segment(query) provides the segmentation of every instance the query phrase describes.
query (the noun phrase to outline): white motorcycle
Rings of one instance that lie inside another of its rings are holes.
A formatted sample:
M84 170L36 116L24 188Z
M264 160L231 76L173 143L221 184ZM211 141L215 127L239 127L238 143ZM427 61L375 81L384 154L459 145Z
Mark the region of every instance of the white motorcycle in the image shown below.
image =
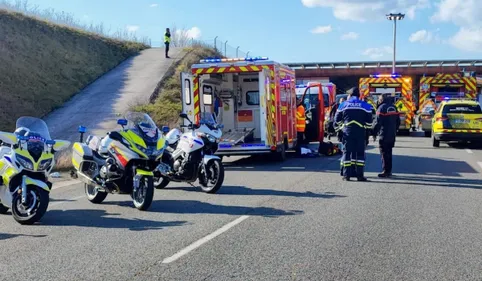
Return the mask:
M219 141L222 135L221 126L217 125L210 113L203 113L201 120L200 125L193 124L185 113L180 113L180 117L189 121L189 125L184 125L181 127L187 127L188 131L184 133L177 129L173 129L166 134L166 139L169 146L156 170L155 175L154 186L158 189L164 189L171 181L178 182L186 182L190 184L198 179L202 190L207 193L216 193L222 185L224 180L224 168L220 157L214 155L217 149ZM164 132L170 130L166 127L162 127Z

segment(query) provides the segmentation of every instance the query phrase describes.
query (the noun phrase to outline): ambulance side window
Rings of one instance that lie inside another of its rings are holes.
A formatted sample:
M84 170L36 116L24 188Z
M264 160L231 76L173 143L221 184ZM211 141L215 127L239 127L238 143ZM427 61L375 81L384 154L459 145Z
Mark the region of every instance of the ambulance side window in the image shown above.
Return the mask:
M246 92L246 101L248 105L258 105L260 104L259 97L259 91L250 91Z
M184 84L184 100L186 105L190 105L191 103L191 81L189 79L185 79Z
M203 101L204 105L212 105L213 103L213 90L212 86L207 85L203 85Z

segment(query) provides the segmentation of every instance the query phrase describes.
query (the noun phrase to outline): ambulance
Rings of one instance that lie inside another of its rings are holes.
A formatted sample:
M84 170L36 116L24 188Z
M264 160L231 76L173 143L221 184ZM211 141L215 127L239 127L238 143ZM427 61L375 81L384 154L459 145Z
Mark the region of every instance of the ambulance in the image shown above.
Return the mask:
M477 98L477 79L469 73L465 74L461 73L449 74L439 73L432 77L423 76L420 80L419 108L418 112L419 118L419 125L427 137L431 137L432 127L432 117L430 113L431 110L437 110L439 106L444 100L467 99L472 100Z
M327 128L331 106L335 103L336 91L336 85L329 82L324 83L320 82L309 82L305 85L296 85L296 93L297 99L301 99L303 95L305 95L303 102L307 122L305 132L306 141L315 142L320 140L320 130L318 125L320 120L320 108L324 116L324 128L323 132L327 132ZM323 100L320 97L320 93L317 84L321 85ZM321 99L323 103L320 103Z
M255 58L210 58L201 60L200 63L192 65L190 73L181 73L182 97L182 109L194 122L199 124L201 115L203 112L215 113L214 104L222 104L218 109L217 122L223 126L223 135L218 145L218 149L215 154L221 156L267 154L273 155L277 160L283 161L286 157L286 151L295 147L297 139L296 122L296 105L295 74L294 70L287 66L270 60L266 57L257 57Z
M359 82L360 96L361 100L367 98L369 103L376 108L376 103L380 95L388 95L394 98L395 105L400 113L401 122L397 132L401 133L408 134L411 129L415 130L415 114L416 108L413 100L412 85L412 77L403 77L398 74L375 74L365 78L360 78Z

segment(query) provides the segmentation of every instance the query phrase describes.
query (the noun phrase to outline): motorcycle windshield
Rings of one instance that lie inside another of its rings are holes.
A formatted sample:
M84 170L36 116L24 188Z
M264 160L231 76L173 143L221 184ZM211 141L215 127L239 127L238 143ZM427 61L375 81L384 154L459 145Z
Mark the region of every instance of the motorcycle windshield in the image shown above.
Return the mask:
M39 137L44 140L42 141L51 140L49 130L47 124L41 119L33 117L20 117L16 123L16 129L15 133L22 136L34 138L35 137Z
M159 135L159 131L156 125L149 115L145 113L139 112L128 112L126 115L126 119L128 122L126 128L136 133L140 137L144 139L148 143L154 143L158 141Z
M200 118L200 124L204 124L206 125L215 127L217 124L217 123L214 118L213 114L208 112L202 112Z

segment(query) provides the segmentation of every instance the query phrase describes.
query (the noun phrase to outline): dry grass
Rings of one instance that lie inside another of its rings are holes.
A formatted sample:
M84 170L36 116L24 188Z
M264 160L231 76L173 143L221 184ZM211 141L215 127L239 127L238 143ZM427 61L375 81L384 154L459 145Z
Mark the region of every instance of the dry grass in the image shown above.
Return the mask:
M177 64L172 74L166 77L160 84L158 92L152 99L151 103L144 105L138 105L133 107L133 110L145 112L151 116L158 126L167 125L171 127L178 125L179 118L178 116L182 109L181 102L181 85L180 76L181 72L189 72L192 65L199 62L199 60L208 57L221 57L221 54L217 52L211 47L200 44L187 48L188 54L181 60Z
M0 122L0 130L12 131L18 117L27 115L41 117L58 107L86 86L111 69L129 57L148 47L147 45L135 42L124 41L103 37L97 34L74 28L60 25L19 13L0 9L0 54Z

